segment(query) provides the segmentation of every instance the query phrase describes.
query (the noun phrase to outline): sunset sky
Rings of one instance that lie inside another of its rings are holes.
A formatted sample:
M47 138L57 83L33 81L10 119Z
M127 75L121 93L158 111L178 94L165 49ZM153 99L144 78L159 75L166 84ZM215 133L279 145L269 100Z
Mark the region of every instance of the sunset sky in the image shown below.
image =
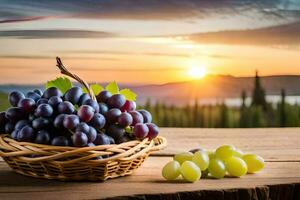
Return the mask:
M55 56L60 56L68 68L90 82L105 82L114 80L124 83L137 83L142 84L184 81L202 77L207 74L229 74L235 76L252 76L257 68L261 75L300 74L300 0L232 0L228 1L218 0L197 1L169 0L162 1L156 0L120 0L104 1L89 0L85 1L41 0L0 0L0 84L9 83L24 84L41 83L59 76L55 63Z

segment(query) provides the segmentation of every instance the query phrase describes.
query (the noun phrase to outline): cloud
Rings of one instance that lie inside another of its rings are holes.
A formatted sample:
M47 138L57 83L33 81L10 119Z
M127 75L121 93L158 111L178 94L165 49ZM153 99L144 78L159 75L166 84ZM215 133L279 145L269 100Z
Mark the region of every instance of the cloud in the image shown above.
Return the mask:
M57 30L52 29L50 30L14 30L0 31L0 37L10 37L26 39L50 39L71 38L102 38L114 37L118 36L114 33L99 31L76 30L61 30L57 29Z
M112 72L145 72L156 71L154 72L161 71L180 71L184 70L184 68L174 67L165 67L155 68L151 67L147 68L141 67L134 67L128 68L128 66L123 66L125 67L101 67L95 68L97 67L71 67L69 68L73 70L84 71L95 71Z
M55 60L56 56L52 56L34 55L0 55L0 60L1 58L6 59L50 59ZM74 59L85 60L96 59L105 60L114 61L118 61L122 60L122 59L110 57L96 56L64 56L64 59Z
M232 58L231 56L218 54L210 54L196 53L192 55L191 55L187 53L174 53L154 52L145 52L139 51L141 52L120 51L116 51L96 50L70 50L68 51L62 51L62 53L70 54L68 53L75 54L95 54L114 55L130 55L137 56L141 55L148 56L159 56L170 57L189 58L195 56L205 56L210 57L223 59L227 59Z
M137 55L154 56L160 56L181 57L186 58L191 57L187 54L181 53L169 53L151 52L139 52L121 51L116 51L98 50L71 50L67 51L62 51L63 53L70 54L68 53L75 54L96 54L113 55Z
M46 19L50 18L51 17L41 16L38 16L34 17L30 17L16 18L6 19L0 20L0 24L5 23L12 23L21 22L32 21Z
M224 31L203 33L199 33L187 35L188 39L199 43L206 44L215 44L238 45L266 45L273 46L287 45L292 46L300 44L300 20L298 22L287 24L269 27L265 28L245 30L231 31Z
M81 18L104 19L134 19L138 20L150 19L167 20L191 18L204 18L218 16L231 16L235 14L239 14L244 15L245 11L253 10L254 12L262 14L266 16L279 17L283 17L290 16L291 13L299 17L300 3L295 0L232 0L228 1L220 0L184 0L186 1L178 0L138 0L115 0L105 1L91 0L87 1L77 0L70 1L64 0L41 0L37 1L31 0L3 0L0 10L0 12L6 12L0 16L4 20L8 20L17 16L33 17L37 15L44 16L70 17Z

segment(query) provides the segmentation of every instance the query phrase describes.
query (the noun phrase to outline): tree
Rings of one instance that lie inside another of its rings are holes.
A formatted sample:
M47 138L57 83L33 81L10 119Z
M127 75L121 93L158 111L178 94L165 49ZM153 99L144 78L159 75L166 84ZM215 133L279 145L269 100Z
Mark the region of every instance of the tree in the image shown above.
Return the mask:
M279 114L280 112L280 125L281 127L285 127L286 125L286 107L285 98L286 96L285 91L283 88L281 91L281 100Z
M228 128L229 126L229 117L228 108L224 102L223 102L220 107L220 122L219 127L224 128Z
M256 71L255 81L254 84L254 88L252 96L252 105L257 106L261 106L265 111L267 107L267 105L265 97L265 91L262 87L260 81L260 77L258 75L258 71Z
M243 90L241 95L242 101L241 109L244 109L246 106L246 101L247 95L245 90Z
M193 107L193 114L192 119L193 127L199 127L200 122L199 113L199 108L198 101L196 98L195 103Z
M240 114L239 123L239 127L246 128L246 127L250 127L251 122L250 118L249 109L247 109L245 101L246 101L246 92L247 91L243 90L241 96L242 100L242 104L240 108Z

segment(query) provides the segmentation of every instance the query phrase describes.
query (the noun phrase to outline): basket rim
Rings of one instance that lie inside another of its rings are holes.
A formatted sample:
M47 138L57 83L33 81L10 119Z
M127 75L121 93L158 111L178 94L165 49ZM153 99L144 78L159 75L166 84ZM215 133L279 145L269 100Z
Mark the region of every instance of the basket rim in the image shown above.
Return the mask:
M134 140L126 142L119 144L103 145L99 145L92 147L65 147L39 144L27 142L19 142L11 138L6 135L1 135L0 140L0 156L5 158L6 157L14 157L22 160L28 162L54 161L58 162L62 162L64 164L70 164L78 162L87 161L91 163L104 163L109 161L120 160L130 160L151 152L159 150L167 146L167 140L163 137L159 136L150 141L147 137L143 140ZM97 160L90 160L96 157L104 156L108 154L108 158L105 158ZM59 160L69 157L74 157L77 157L70 160L62 161ZM37 157L27 157L33 155Z

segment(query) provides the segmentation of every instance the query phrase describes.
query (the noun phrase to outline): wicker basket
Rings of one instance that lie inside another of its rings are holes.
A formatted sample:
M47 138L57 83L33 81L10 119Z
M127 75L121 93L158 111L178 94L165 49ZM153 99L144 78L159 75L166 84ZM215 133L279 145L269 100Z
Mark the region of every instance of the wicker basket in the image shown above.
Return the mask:
M162 137L158 137L150 141L146 138L142 141L135 140L119 144L107 145L102 145L91 147L84 147L80 148L72 147L66 147L43 145L25 142L18 142L5 135L0 136L0 154L12 169L18 173L29 176L40 178L66 180L88 180L92 181L103 180L128 175L130 174L141 165L151 152L156 151L166 146L166 139ZM78 76L70 72L63 64L60 58L57 57L57 66L60 70L61 73L74 79L86 88L88 93L93 100L96 99L95 95L87 83Z
M114 178L131 174L136 169L141 165L151 152L156 151L166 146L166 139L162 137L158 137L150 141L147 139L140 141L136 140L114 145L102 145L91 147L75 148L77 147L63 147L46 145L24 142L18 142L4 135L0 137L0 155L15 172L25 175L38 178L55 179L67 181L76 180L102 181L110 178Z

